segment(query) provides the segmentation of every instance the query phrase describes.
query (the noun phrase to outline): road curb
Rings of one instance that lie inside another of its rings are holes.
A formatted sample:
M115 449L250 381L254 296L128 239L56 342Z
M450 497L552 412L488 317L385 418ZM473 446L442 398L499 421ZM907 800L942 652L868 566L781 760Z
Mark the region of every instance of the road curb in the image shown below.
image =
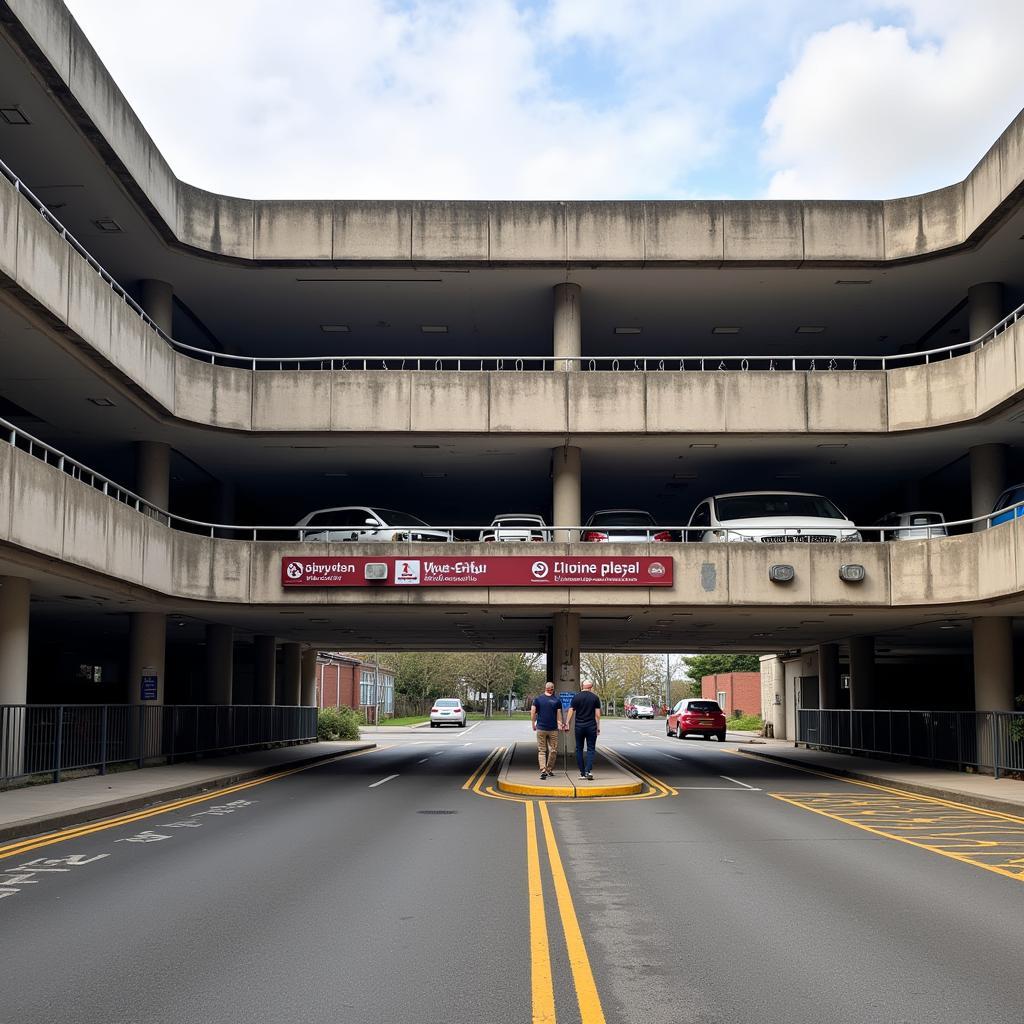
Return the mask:
M962 805L1011 815L1020 818L1024 817L1024 807L1017 803L940 787L896 780L868 772L859 771L829 766L811 765L802 760L771 751L744 749L737 752L792 766L806 768L902 791L916 795L931 797Z
M374 748L378 745L366 742L343 751L300 758L284 763L237 771L215 778L189 784L165 787L159 790L130 797L123 797L52 814L46 814L0 825L0 842L31 836L43 832L58 831L89 822L101 820L168 801L215 791L294 768L310 766Z
M532 783L510 781L509 774L515 770L513 766L517 744L512 744L499 770L497 784L500 791L520 795L534 796L542 798L555 797L578 799L634 795L642 792L644 783L630 771L610 760L602 751L598 752L622 774L634 776L636 781L617 784L588 785L580 786L573 780L568 772L556 773L565 777L565 785L547 785Z

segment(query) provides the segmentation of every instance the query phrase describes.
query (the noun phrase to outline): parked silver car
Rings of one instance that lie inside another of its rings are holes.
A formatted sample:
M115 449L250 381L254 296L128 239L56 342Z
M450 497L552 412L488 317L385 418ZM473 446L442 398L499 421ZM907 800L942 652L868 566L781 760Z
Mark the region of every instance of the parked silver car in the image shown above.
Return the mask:
M551 536L543 517L530 514L501 514L495 516L489 528L480 533L479 540L486 542L550 542Z
M581 538L582 542L610 542L614 543L655 542L671 542L674 538L670 531L662 530L649 512L633 509L599 510L591 514L583 527Z
M874 525L882 528L877 534L872 531L869 535L869 539L877 539L881 541L898 541L949 536L943 513L920 511L910 512L890 513L878 519Z
M722 542L758 542L767 544L856 542L862 539L854 524L827 498L811 493L758 491L754 492L737 492L709 497L700 502L691 515L686 536L687 540L707 543Z
M363 543L370 542L445 542L451 539L449 532L432 528L417 517L393 510L366 506L346 506L318 510L310 513L297 523L300 540L330 542L350 541Z

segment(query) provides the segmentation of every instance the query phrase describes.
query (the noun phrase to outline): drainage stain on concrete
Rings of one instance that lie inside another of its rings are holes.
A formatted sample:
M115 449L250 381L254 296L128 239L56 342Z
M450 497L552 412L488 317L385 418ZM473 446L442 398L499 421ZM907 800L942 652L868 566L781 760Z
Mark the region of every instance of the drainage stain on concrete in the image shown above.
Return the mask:
M702 588L705 592L711 592L715 590L717 586L717 566L713 563L703 563L701 567L700 579Z

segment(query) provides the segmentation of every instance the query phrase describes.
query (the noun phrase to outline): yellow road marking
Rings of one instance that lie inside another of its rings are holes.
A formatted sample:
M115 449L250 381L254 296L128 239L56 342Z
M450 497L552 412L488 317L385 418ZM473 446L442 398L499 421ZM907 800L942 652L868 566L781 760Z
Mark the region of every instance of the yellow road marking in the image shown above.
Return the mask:
M945 832L941 817L935 817L929 830L921 829L920 809L912 806L917 799L914 795L901 795L902 804L879 797L875 802L863 798L855 800L830 793L786 794L770 793L773 798L878 836L899 842L1024 882L1024 860L1020 857L1024 847L1024 830L1017 828L1015 820L1008 818L1012 825L1003 830L1008 839L1001 841L966 838L970 832ZM955 815L947 815L948 824L958 830L968 823L961 807L954 805ZM978 824L983 834L990 834L994 824L989 818L979 815L983 819ZM982 857L999 857L1003 863L987 863ZM861 819L870 816L871 825ZM901 834L902 830L910 831L914 835Z
M610 756L628 770L639 776L662 795L678 796L678 790L670 786L640 767L632 760L613 748L605 748L605 753Z
M550 952L542 885L534 803L530 801L524 803L526 818L531 967L532 1024L556 1024Z
M1006 812L995 811L928 795L915 793L894 787L839 775L823 770L762 757L754 753L738 750L727 751L742 756L759 758L760 762L781 766L792 770L814 775L846 784L879 791L906 798L928 802L1002 820L1006 820L1024 824L1024 817L1019 817Z
M539 806L560 916L562 923L580 1014L581 1024L605 1024L605 1018L566 877L556 842L546 802L540 801Z
M494 748L473 772L461 788L467 790L474 788L483 779L487 776L494 762L497 758L503 752L505 748Z
M42 847L82 837L125 824L164 814L201 803L222 798L227 795L283 778L343 758L348 758L392 748L386 746L340 754L333 758L286 770L196 796L179 800L112 818L22 840L0 847L0 860Z

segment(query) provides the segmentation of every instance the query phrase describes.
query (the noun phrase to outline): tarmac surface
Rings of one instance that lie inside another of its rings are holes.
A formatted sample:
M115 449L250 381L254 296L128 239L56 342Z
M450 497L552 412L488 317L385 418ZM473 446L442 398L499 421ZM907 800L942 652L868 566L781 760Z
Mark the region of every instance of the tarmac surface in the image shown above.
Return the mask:
M1024 783L849 758L871 781L841 776L850 765L779 743L666 739L662 725L605 720L599 747L644 780L640 795L579 800L512 795L497 788L499 770L513 744L531 742L528 723L496 720L459 729L376 733L370 749L283 748L256 766L249 754L223 769L264 772L222 788L167 799L172 787L215 784L183 773L216 768L212 761L130 773L137 807L109 817L0 844L0 938L6 971L1 1018L25 1024L58 1020L144 1024L302 1021L311 1024L526 1024L821 1022L1020 1024L1020 925L1024 903L1024 817L964 801L1024 807ZM38 822L69 811L67 791L99 813L111 776L40 787L27 811ZM9 828L26 819L21 792L0 793L0 820Z

